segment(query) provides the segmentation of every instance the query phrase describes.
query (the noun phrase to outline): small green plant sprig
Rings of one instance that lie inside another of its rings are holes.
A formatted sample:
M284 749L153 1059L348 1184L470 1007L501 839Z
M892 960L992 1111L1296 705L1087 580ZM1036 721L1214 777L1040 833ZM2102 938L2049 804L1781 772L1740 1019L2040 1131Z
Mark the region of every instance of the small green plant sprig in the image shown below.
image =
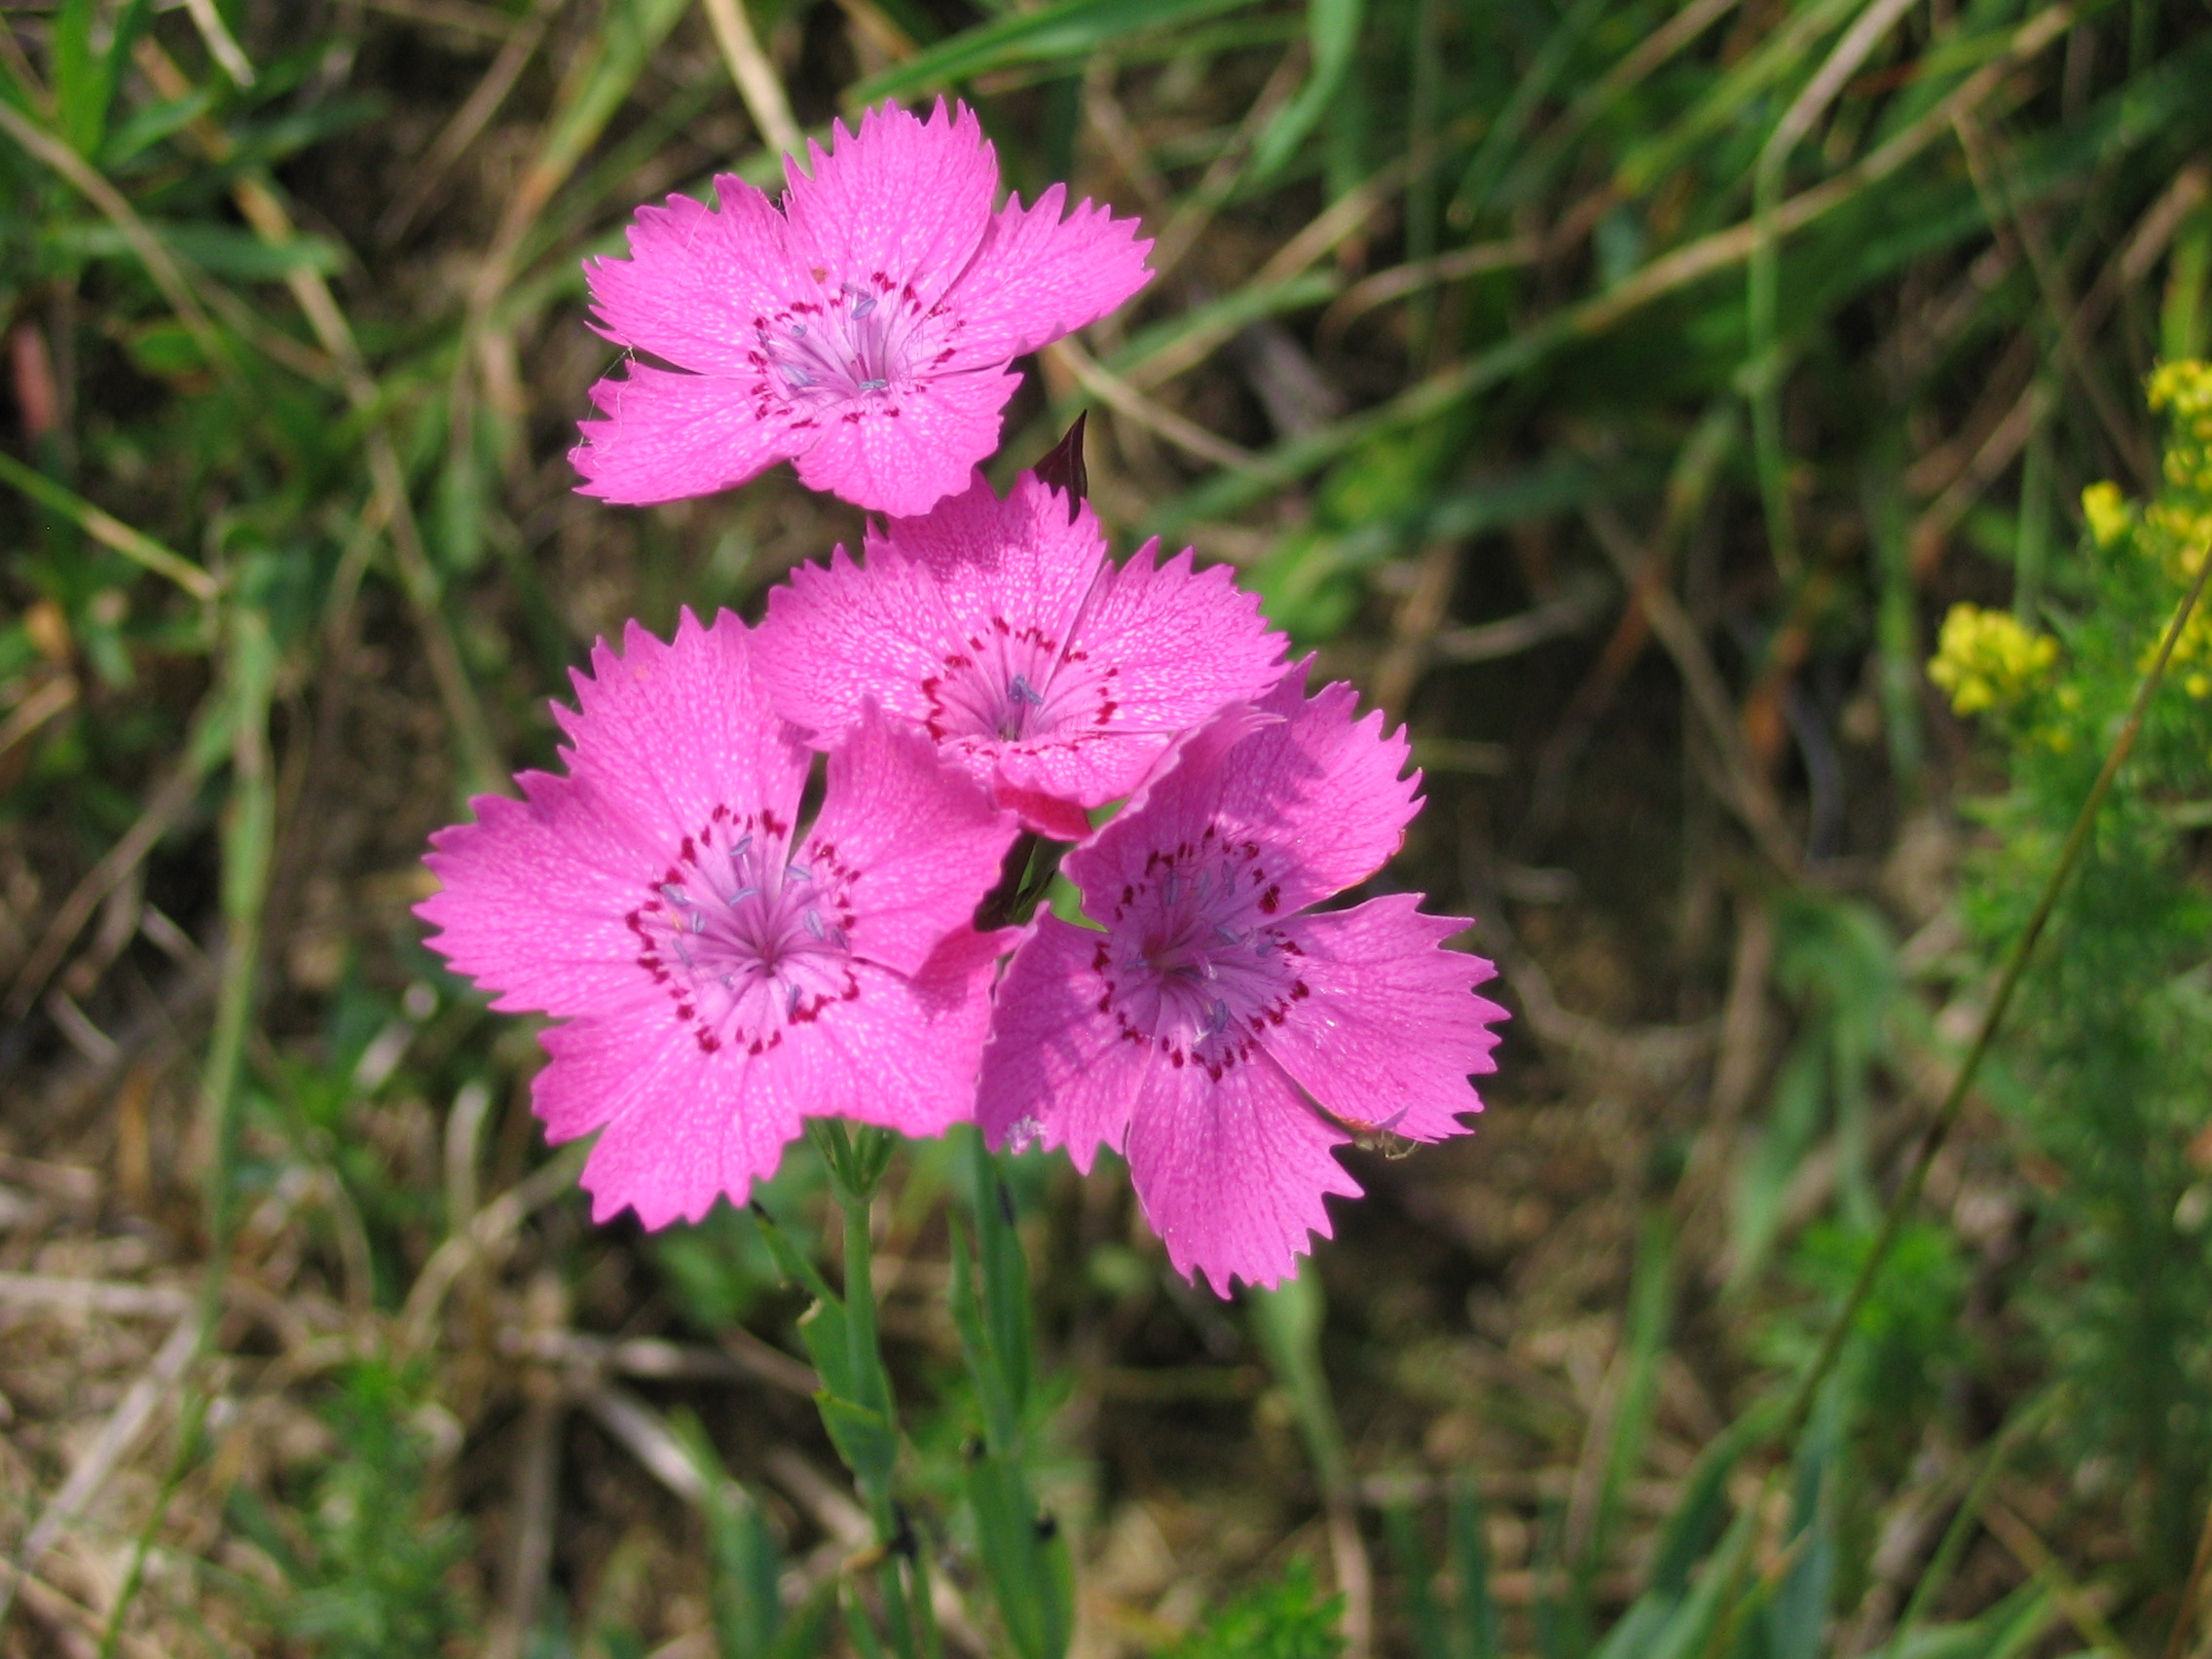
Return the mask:
M2212 1079L2203 1061L2212 1033L2212 986L2205 974L2212 906L2192 854L2212 823L2212 621L2197 608L2172 643L2170 691L2148 707L2133 756L2121 770L2022 989L2024 1008L2003 1049L2017 1088L1998 1091L2046 1171L2034 1219L2050 1243L2038 1251L2033 1305L2051 1361L2085 1408L2072 1419L2082 1455L2113 1473L2140 1538L2146 1586L2173 1586L2189 1568L2212 1466L2212 1198L2199 1134L2212 1113ZM1960 605L1947 616L1930 674L1960 714L1975 716L2003 748L2007 789L1977 808L1992 836L1969 870L1963 896L1972 932L1992 949L2012 937L2176 610L2212 549L2212 365L2179 360L2151 377L2149 403L2170 421L2160 490L2141 502L2101 482L2083 492L2083 571L2075 601L2027 619Z

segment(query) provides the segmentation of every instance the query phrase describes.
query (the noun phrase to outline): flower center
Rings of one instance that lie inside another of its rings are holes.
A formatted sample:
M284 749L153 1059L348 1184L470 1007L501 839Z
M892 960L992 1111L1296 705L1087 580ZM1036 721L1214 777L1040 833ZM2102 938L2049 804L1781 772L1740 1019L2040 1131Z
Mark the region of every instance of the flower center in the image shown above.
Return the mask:
M1087 651L1064 644L1037 624L1016 625L995 612L983 626L966 638L965 648L943 654L939 672L926 678L920 686L929 709L924 722L933 739L970 753L1014 745L1028 747L1050 740L1067 741L1106 725L1119 706L1116 697L1119 667L1094 668Z
M879 271L863 283L843 282L824 289L819 298L799 301L754 319L756 348L750 358L765 375L759 390L773 392L787 402L811 409L903 388L922 362L920 335L942 308L926 312L910 283L903 287Z
M778 1046L788 1026L812 1023L830 1004L857 999L860 985L851 966L850 929L856 917L850 893L856 875L827 843L811 843L802 860L792 857L791 827L767 810L738 815L718 804L708 823L682 843L678 856L626 921L641 947L637 962L672 1000L676 1016L710 1053L727 1045L753 1055Z
M1257 1051L1257 1039L1271 1024L1280 1024L1290 1004L1310 994L1296 969L1300 948L1282 929L1265 920L1279 907L1279 889L1269 876L1256 842L1228 842L1209 825L1198 843L1149 853L1142 879L1124 886L1113 906L1109 932L1095 949L1090 966L1102 984L1097 1009L1116 1017L1124 1040L1156 1046L1175 1068L1197 1062L1215 1080Z

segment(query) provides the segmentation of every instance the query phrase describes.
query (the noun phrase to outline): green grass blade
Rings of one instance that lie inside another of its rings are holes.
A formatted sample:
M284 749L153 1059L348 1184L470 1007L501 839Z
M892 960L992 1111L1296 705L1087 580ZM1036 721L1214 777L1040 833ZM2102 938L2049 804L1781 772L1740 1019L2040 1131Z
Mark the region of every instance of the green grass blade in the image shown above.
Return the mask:
M1249 5L1252 0L1058 0L1057 4L989 22L966 31L859 84L845 94L848 102L859 106L888 97L906 98L1012 65L1065 62L1085 57L1140 30L1182 26Z

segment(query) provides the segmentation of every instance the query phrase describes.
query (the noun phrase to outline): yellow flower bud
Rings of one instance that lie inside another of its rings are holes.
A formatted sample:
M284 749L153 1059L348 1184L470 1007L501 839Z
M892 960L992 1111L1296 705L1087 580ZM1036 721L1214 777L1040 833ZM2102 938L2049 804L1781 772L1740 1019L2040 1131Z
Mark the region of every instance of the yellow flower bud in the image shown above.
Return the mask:
M1932 681L1948 695L1955 711L1963 716L2014 705L2046 682L2057 655L2057 641L2029 631L2008 612L1987 610L1965 603L1952 607L1941 627L1937 651L1927 668Z
M2116 484L2108 481L2092 484L2083 489L2081 498L2083 515L2099 547L2111 547L2126 534L2129 526L2129 512L2123 497Z

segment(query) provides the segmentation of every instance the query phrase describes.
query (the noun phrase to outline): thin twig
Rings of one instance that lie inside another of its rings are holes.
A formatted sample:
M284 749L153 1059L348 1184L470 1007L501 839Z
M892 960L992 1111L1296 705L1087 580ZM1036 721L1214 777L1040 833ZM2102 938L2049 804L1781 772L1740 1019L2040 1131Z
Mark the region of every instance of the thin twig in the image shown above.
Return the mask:
M2208 1504L2206 1517L2177 1608L2174 1624L2163 1650L2163 1659L2182 1659L2208 1572L2212 1570L2212 1504Z
M64 142L42 129L5 99L0 99L0 129L86 197L107 217L139 259L210 365L226 370L234 367L228 348L198 300L184 273L136 211L113 185Z
M17 1576L33 1571L46 1553L84 1510L151 1423L165 1400L172 1396L179 1378L199 1349L203 1321L191 1310L180 1317L143 1374L130 1385L34 1524L13 1562ZM4 1625L16 1579L0 1587L0 1625Z
M153 1316L174 1319L191 1310L195 1300L181 1291L170 1288L42 1274L0 1272L0 1305L33 1307L123 1316Z
M1783 872L1793 875L1800 863L1788 824L1772 792L1753 767L1725 683L1693 621L1666 585L1646 588L1643 599L1652 629L1674 660L1712 742L1721 775L1718 792L1745 826L1763 854ZM1584 519L1627 584L1636 585L1641 574L1638 548L1628 529L1601 502L1585 508Z
M535 54L563 0L538 0L507 40L470 96L452 117L375 227L376 240L387 245L398 240L440 189L452 167L477 138L504 101Z
M760 46L743 0L703 0L719 50L757 130L770 146L790 157L803 154L803 137L792 110L780 76Z
M213 0L183 0L184 7L201 35L209 54L238 87L248 90L256 84L256 72L224 20Z
M178 823L195 798L216 756L212 746L203 740L202 729L215 715L219 693L213 693L197 714L178 764L156 788L139 817L68 896L54 916L35 950L17 975L6 999L5 1012L12 1020L24 1017L94 911Z
M76 704L81 689L74 675L63 673L46 680L12 709L4 721L0 721L0 757L4 757L18 745L36 733L42 726Z
M161 574L202 602L212 600L220 589L217 580L199 566L88 501L49 477L0 451L0 479L68 519L92 537L155 573Z
M2049 1584L2061 1608L2092 1652L2126 1659L2129 1649L2030 1524L2003 1502L1992 1497L1981 1512L1984 1526L2030 1574Z
M1151 399L1099 363L1070 336L1046 347L1041 354L1099 402L1201 460L1232 470L1250 470L1260 461L1253 453L1215 434Z
M526 1218L572 1188L590 1148L585 1143L572 1143L478 1211L464 1228L442 1242L418 1274L400 1312L394 1344L400 1353L425 1352L435 1336L435 1321L446 1294L467 1266L504 1246Z

